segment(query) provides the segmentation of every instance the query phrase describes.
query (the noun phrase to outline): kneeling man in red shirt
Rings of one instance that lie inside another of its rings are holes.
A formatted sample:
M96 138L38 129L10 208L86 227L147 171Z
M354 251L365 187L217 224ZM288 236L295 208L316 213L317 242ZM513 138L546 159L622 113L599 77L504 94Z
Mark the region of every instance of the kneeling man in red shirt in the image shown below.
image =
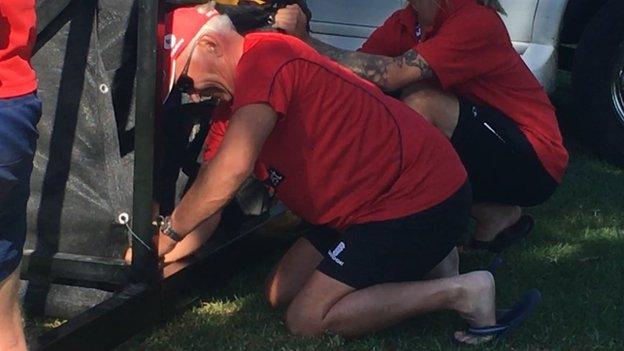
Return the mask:
M254 169L262 168L268 184L289 209L316 227L299 239L280 261L269 280L266 294L271 305L287 307L286 324L292 334L316 336L328 332L354 337L382 329L419 314L444 309L456 310L470 325L470 330L456 333L456 339L469 343L485 342L514 326L517 318L524 319L536 300L534 296L496 324L494 280L490 272L480 271L459 275L456 245L468 222L471 197L466 172L448 140L439 131L406 105L385 95L375 86L321 55L298 39L277 33L259 32L242 36L235 31L228 17L219 14L208 5L179 8L169 14L165 22L162 52L170 79L164 90L169 91L174 85L196 99L206 96L218 97L222 102L223 118L214 119L210 135L208 156L194 184L170 217L166 218L160 232L159 242L161 254L169 252L189 234L212 232L223 208Z

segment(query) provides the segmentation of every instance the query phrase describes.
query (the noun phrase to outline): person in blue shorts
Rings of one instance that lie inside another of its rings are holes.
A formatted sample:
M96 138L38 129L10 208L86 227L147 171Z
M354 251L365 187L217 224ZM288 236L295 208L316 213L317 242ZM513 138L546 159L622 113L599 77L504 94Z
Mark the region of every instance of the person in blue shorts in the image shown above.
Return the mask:
M36 94L37 82L35 73L30 63L30 59L36 35L36 27L35 0L2 0L0 4L0 350L26 350L26 344L24 335L18 298L19 280L18 268L21 260L26 234L26 210L30 189L29 185L38 134L36 126L41 116L41 103Z

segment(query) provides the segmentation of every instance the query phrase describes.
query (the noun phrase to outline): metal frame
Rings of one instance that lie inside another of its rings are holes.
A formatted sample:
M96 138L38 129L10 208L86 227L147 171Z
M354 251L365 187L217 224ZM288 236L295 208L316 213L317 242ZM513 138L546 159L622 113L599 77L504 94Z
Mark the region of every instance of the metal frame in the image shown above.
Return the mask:
M264 224L280 215L286 210L282 207L274 207L269 213L235 233L219 232L201 251L185 262L168 266L163 271L159 266L153 239L157 229L152 225L153 215L152 208L153 190L156 81L156 40L158 12L158 0L136 0L138 12L138 49L135 137L135 150L132 228L139 238L133 238L133 259L130 267L119 260L109 260L77 255L58 254L42 263L40 258L26 252L24 265L34 269L40 264L45 266L52 275L52 280L71 281L77 285L96 285L105 280L109 281L110 291L129 281L130 283L108 300L78 315L60 326L42 334L30 348L34 350L105 350L113 348L145 328L156 325L197 299L199 286L204 291L219 284L238 267L276 248L274 244L262 246L262 236L255 235ZM66 11L79 0L44 0L38 6L38 10L45 15L39 17L38 41L35 50L39 48L57 32L67 20ZM140 243L139 239L148 244L149 248Z
M134 183L133 194L133 215L132 224L133 230L140 238L133 236L132 283L144 282L150 285L155 285L159 278L157 249L152 239L155 234L155 229L152 223L154 217L152 208L154 181L154 147L156 92L156 75L157 59L156 46L158 11L158 0L138 0L138 24L137 53L138 57L137 68L137 79L135 129ZM142 245L141 241L148 244L149 248Z
M50 257L48 256L43 257L34 254L34 250L25 250L21 266L21 278L26 280L37 279L43 275L51 282L69 282L73 285L84 286L90 286L105 290L114 291L123 286L128 280L131 268L123 259L113 259L63 253L57 253Z
M35 345L31 345L32 350L107 350L120 344L142 330L156 325L180 312L183 308L196 301L200 292L205 292L219 286L233 273L248 263L283 247L267 240L261 235L261 228L269 222L278 218L286 210L282 207L275 207L267 216L258 219L257 223L246 228L233 236L225 232L217 233L216 237L198 253L188 260L177 264L167 266L163 273L163 278L151 285L147 282L132 283L108 300L80 314L60 326L41 335Z

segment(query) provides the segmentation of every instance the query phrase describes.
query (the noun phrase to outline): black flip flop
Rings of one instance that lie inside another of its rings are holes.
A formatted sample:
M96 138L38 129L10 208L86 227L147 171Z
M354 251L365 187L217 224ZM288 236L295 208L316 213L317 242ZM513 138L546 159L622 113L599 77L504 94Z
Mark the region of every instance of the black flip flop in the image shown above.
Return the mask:
M531 289L525 293L520 301L515 304L512 308L505 310L501 310L497 311L497 325L484 327L470 327L466 333L470 335L479 337L494 336L493 341L497 343L502 341L523 324L541 301L542 297L540 291L536 289ZM456 342L463 345L464 344L458 341Z
M519 220L516 223L500 232L493 241L482 241L471 239L468 247L473 250L486 250L495 253L500 253L529 234L532 230L535 223L533 217L527 214L521 216Z

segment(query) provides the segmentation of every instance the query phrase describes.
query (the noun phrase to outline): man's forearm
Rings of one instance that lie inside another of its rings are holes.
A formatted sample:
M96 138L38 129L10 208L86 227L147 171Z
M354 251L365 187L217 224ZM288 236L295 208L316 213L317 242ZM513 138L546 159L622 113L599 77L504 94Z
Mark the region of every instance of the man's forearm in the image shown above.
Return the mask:
M200 248L214 233L219 224L221 217L221 211L218 211L217 213L204 221L193 231L189 235L185 236L183 240L176 244L174 249L164 255L164 262L165 264L177 261L192 254Z
M409 50L399 57L390 57L340 49L311 37L309 30L305 26L309 20L309 15L304 14L297 5L287 7L277 12L275 19L275 26L305 41L323 55L327 56L355 73L361 77L375 84L383 90L388 92L401 89L410 84L425 79L433 77L433 73L425 60L414 49Z
M171 217L171 226L182 237L194 230L198 225L224 207L235 195L242 184L253 171L254 165L266 140L272 131L277 119L277 115L271 107L265 104L252 104L241 107L230 119L227 132L215 157L209 162L203 165L193 185L176 208Z
M213 216L221 210L234 196L236 192L248 175L241 172L223 172L215 160L201 170L196 180L175 210L172 215L172 227L183 237L191 232L195 229L205 220Z
M401 56L395 57L389 57L358 52L340 49L311 37L306 41L320 53L329 57L340 64L348 68L361 77L377 85L383 90L388 92L397 90L423 79L433 78L434 76L432 69L422 57L415 50L410 50Z
M361 77L372 82L385 90L389 88L389 78L388 69L389 65L393 63L393 58L340 49L314 38L310 38L307 42L321 54L327 56L333 60L348 68Z

